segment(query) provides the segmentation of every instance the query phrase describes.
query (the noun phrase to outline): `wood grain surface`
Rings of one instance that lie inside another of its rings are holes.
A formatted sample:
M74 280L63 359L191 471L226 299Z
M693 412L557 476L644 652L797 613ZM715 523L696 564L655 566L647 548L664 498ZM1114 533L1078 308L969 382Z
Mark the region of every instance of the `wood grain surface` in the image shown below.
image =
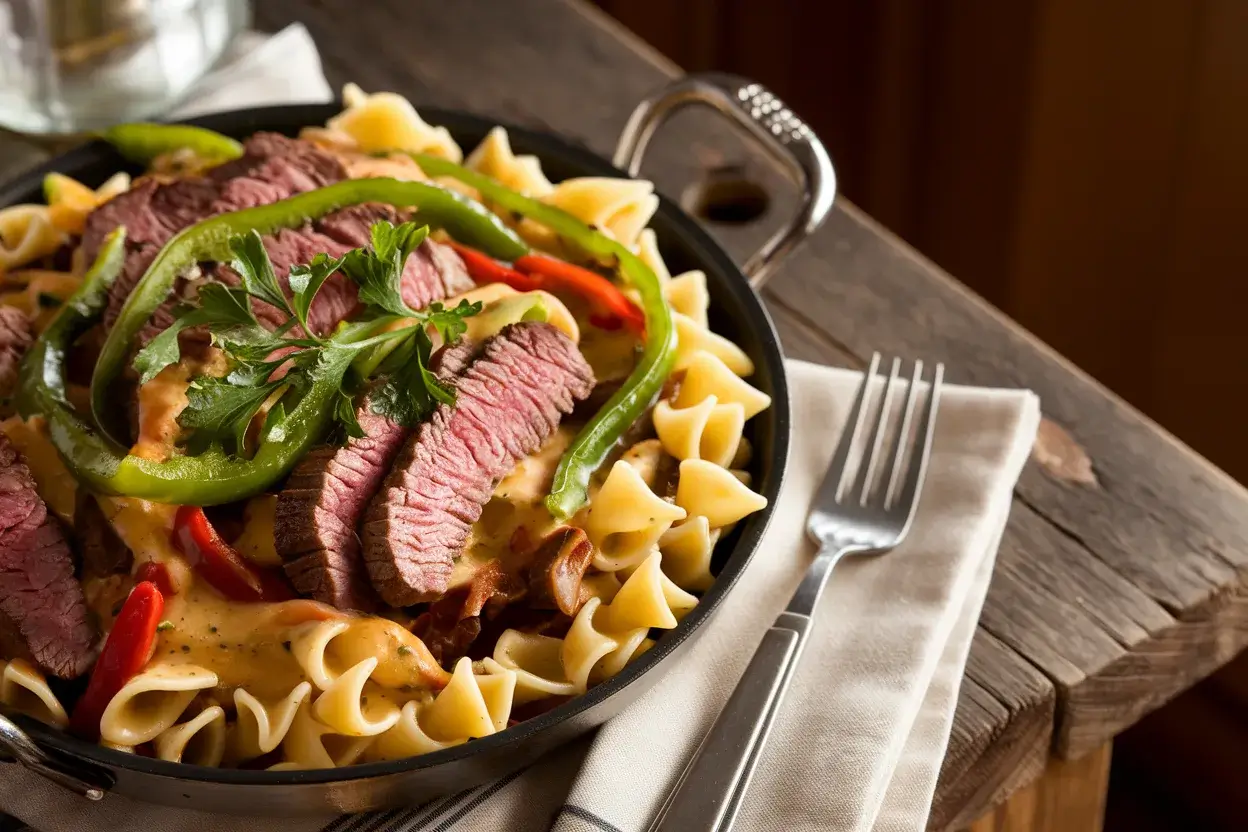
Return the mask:
M1248 501L1241 487L957 283L843 200L827 224L779 273L764 292L790 356L853 367L874 350L946 362L953 382L1031 388L1039 394L1047 421L1046 440L1023 474L972 654L932 815L932 828L961 828L1042 773L1051 746L1061 757L1076 758L1103 747L1113 736L1225 663L1248 642ZM353 80L367 90L396 90L421 103L460 108L559 133L608 156L632 107L641 97L680 71L613 21L574 0L460 0L452 4L390 0L268 0L257 5L257 23L271 30L299 20L314 34L331 84ZM709 113L682 114L655 140L643 172L674 198L715 168L734 167L769 190L773 201L759 222L710 229L732 254L743 260L794 205L794 190L757 152Z

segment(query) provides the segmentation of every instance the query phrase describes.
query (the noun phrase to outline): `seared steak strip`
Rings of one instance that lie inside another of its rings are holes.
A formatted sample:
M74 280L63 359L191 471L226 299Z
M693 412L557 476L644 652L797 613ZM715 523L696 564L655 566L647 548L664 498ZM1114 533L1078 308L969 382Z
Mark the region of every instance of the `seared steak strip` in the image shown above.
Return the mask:
M536 451L556 429L562 416L593 389L593 372L568 336L546 323L510 324L486 344L482 357L471 366L457 384L457 399L453 406L441 405L404 447L380 492L370 503L363 527L363 551L372 583L386 602L397 607L437 598L446 591L452 567L498 480L522 458Z
M94 635L88 621L83 592L74 575L74 566L70 548L59 526L36 491L35 482L23 459L5 436L0 433L0 613L14 623L33 659L48 672L63 678L74 678L84 673L91 664Z
M30 321L24 313L14 307L0 306L0 397L6 397L12 394L15 388L21 359L33 341L34 335Z
M360 541L356 531L369 500L375 495L402 445L413 430L373 412L367 400L355 413L366 436L349 439L344 446L321 446L307 454L288 479L277 500L274 531L276 548L285 565L285 570L297 592L341 609L372 610L378 607L376 595L369 582L360 553ZM442 380L451 383L468 366L476 346L464 341L438 351L431 360L431 369Z
M263 239L280 285L286 290L289 271L293 265L308 263L320 252L337 258L352 249L370 245L370 230L375 223L385 220L397 225L407 217L385 204L365 203L337 211L299 229L283 229ZM402 281L403 298L413 309L422 309L431 303L466 291L474 285L458 255L448 247L427 239L406 261ZM309 312L309 324L316 334L324 335L359 310L357 286L342 273L335 273L323 284ZM259 320L274 328L285 322L286 315L267 303L253 299L253 307ZM172 299L154 316L149 335L154 335L170 323L176 300ZM217 265L210 274L221 282L232 286L240 283L237 274L226 265Z
M112 287L104 319L106 327L113 324L128 296L162 247L179 231L209 216L268 203L339 181L347 174L335 157L311 144L272 133L257 133L244 142L244 157L211 170L207 176L180 180L165 184L149 178L104 204L88 216L81 245L87 262L93 262L107 234L120 225L127 227L126 261L122 271Z

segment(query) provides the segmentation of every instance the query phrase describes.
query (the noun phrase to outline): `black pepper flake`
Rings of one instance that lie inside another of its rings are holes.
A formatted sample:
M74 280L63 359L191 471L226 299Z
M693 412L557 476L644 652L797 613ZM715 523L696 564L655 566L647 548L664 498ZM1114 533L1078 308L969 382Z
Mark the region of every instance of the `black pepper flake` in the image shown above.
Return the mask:
M183 644L181 647L181 651L184 653L188 653L192 650L188 644Z
M284 641L282 644L283 648L288 652L291 652L291 641Z
M218 632L218 628L214 625L210 625L209 628L209 632L213 634L215 634Z
M412 652L411 648L406 645L400 645L397 649L397 654L402 657L409 656Z

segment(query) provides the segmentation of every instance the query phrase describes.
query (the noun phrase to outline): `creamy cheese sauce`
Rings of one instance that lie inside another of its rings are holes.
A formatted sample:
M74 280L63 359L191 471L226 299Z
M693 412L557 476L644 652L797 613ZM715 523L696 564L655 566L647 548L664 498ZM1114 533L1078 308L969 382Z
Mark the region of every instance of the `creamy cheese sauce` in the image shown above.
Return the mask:
M505 572L515 572L513 544L519 528L527 541L539 541L556 527L556 522L544 505L544 498L549 492L559 460L575 436L575 429L562 424L538 452L520 461L512 471L500 481L473 528L462 555L455 561L450 582L451 587L466 585L481 566L497 559Z

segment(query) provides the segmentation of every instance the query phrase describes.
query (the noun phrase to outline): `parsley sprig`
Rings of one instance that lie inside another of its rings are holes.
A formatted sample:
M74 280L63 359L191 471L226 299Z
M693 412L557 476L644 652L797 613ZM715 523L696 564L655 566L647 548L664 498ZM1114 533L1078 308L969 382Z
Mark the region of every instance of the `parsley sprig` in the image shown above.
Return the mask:
M381 221L370 228L370 246L355 249L338 258L319 253L310 263L291 267L288 278L289 295L282 289L260 235L254 231L230 238L231 266L241 279L237 287L211 282L200 287L196 304L180 306L175 322L151 341L136 355L134 366L144 384L180 358L179 333L191 327L205 326L228 361L224 375L201 375L193 380L178 423L192 432L186 448L194 454L218 444L229 454L244 455L250 429L262 407L269 406L261 430L262 440L283 441L287 403L302 396L315 385L331 385L336 391L333 418L347 436L364 436L356 415L356 399L371 374L381 375L370 396L372 410L394 421L414 427L440 403L454 402L454 391L441 383L428 368L433 345L429 331L437 332L444 343L454 343L466 329L465 319L480 312L481 304L464 301L450 310L437 302L421 313L409 307L402 297L403 264L428 235L428 227ZM321 287L339 271L357 285L364 312L325 337L308 328L309 313ZM272 331L259 322L253 310L253 299L263 301L286 315L284 322Z

